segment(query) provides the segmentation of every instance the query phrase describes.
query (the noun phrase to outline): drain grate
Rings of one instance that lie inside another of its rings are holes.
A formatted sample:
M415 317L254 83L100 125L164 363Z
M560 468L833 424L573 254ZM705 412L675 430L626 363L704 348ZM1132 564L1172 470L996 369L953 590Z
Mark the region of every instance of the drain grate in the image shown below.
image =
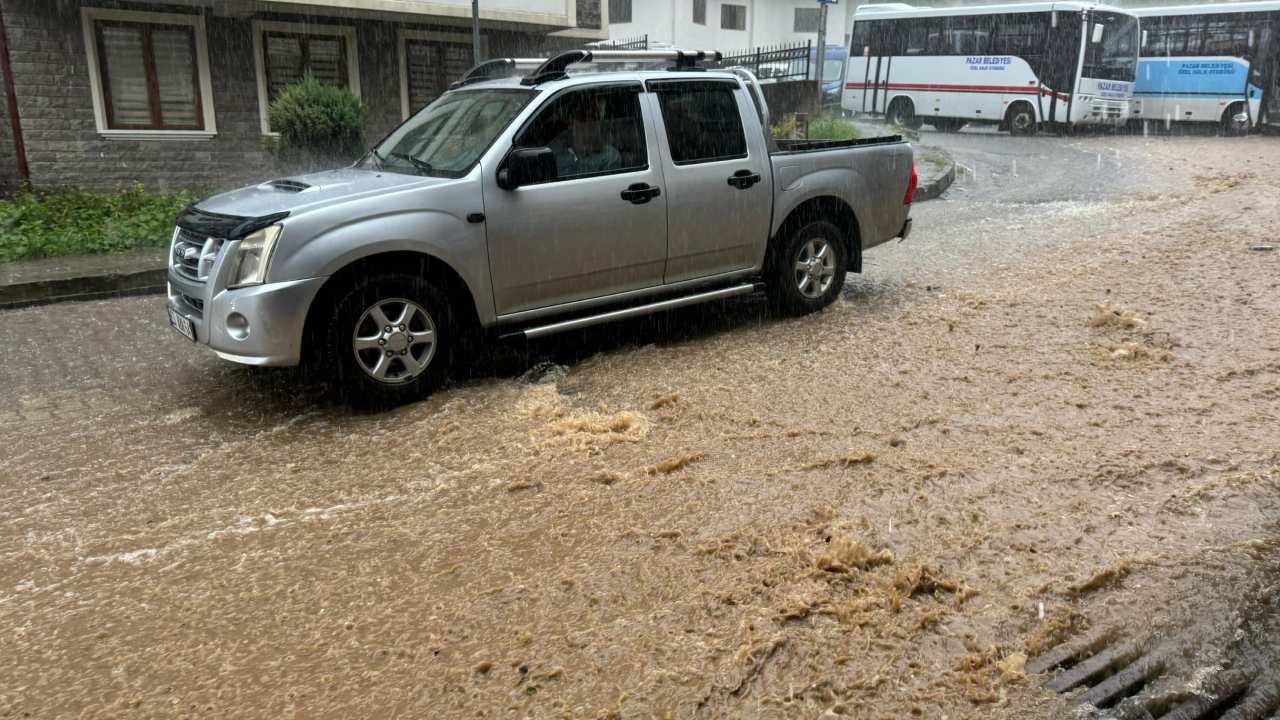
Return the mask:
M1191 675L1188 662L1178 662L1189 654L1192 642L1176 637L1159 639L1155 636L1127 638L1117 631L1104 631L1060 645L1028 661L1025 667L1029 675L1046 675L1043 687L1068 697L1075 706L1095 708L1100 716L1122 720L1278 720L1280 711L1280 673L1228 667L1212 667ZM1164 681L1157 691L1157 680Z

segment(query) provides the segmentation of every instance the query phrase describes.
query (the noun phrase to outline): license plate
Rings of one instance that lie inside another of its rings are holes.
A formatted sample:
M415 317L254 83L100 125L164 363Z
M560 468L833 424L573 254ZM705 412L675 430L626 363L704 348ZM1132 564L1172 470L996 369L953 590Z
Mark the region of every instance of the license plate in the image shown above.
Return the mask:
M168 308L168 313L170 325L177 331L195 343L196 339L193 325L190 319L180 314L172 308Z

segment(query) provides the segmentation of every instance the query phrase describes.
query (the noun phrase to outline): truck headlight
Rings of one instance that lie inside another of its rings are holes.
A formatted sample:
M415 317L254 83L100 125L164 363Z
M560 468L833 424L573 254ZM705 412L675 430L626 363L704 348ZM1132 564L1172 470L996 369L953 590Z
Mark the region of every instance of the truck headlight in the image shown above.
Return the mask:
M233 288L262 284L265 280L270 261L278 238L282 231L282 225L276 224L256 231L245 237L240 241L230 282L228 287Z

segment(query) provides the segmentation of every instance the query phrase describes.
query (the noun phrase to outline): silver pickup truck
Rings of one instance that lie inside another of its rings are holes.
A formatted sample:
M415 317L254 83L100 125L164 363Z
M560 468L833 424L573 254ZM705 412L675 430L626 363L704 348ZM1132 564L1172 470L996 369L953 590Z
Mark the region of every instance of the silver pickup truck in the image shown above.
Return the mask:
M779 313L800 314L823 308L839 295L847 270L859 271L864 250L910 232L909 208L916 182L911 148L897 136L851 141L771 140L764 94L749 72L700 68L708 52L573 51L545 61L497 60L473 67L451 90L401 124L352 167L271 181L210 197L182 211L172 238L167 312L173 328L227 360L255 365L321 364L350 401L383 404L420 398L444 380L467 334L539 336L613 320L764 290Z

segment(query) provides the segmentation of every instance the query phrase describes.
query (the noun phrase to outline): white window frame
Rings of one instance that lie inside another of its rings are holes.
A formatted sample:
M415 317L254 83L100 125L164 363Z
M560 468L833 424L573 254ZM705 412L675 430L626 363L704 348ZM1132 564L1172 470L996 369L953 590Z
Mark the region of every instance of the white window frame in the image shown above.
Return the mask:
M257 80L260 115L260 128L263 136L278 137L279 133L270 131L269 118L269 95L267 79L265 74L264 35L269 32L342 37L347 54L348 88L356 97L361 97L356 32L353 26L316 24L253 20L252 25L255 71Z
M102 139L139 140L209 140L217 135L216 122L208 55L208 45L203 15L122 10L85 7L81 11L82 32L87 56L91 93L97 132ZM192 28L195 44L194 50L197 68L204 130L133 130L111 129L108 124L95 25L96 21L112 21L151 24L184 25Z
M407 44L410 40L459 44L470 46L472 41L471 35L463 33L449 33L443 32L399 29L397 40L400 74L400 93L402 120L408 119L411 111L410 104L407 54ZM487 37L482 35L480 39L482 57L488 57L489 42Z

